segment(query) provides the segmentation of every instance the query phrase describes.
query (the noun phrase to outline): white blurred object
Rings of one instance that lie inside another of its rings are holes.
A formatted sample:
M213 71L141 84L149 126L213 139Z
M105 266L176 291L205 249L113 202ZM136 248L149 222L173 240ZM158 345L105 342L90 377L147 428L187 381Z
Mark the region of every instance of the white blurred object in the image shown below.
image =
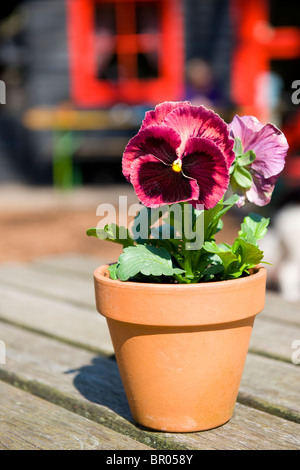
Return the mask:
M287 255L298 264L300 265L300 205L291 205L281 210L278 214L275 219L275 227L282 241L287 252Z
M279 267L280 262L282 258L282 253L283 251L282 244L279 238L278 234L275 229L269 228L267 233L264 238L260 241L259 245L260 249L264 252L264 261L271 264L264 265L268 272L268 277L267 279L269 284L277 284L278 282L277 275Z
M272 266L267 266L269 280L278 284L279 289L282 295L286 300L293 301L300 301L300 205L291 205L279 211L274 220L273 228L270 228L267 234L260 244L260 248L264 251L264 258L266 262L272 263Z
M300 272L299 265L292 260L288 259L290 260L283 261L278 272L278 280L281 292L283 296L286 300L292 301L296 301L300 300Z

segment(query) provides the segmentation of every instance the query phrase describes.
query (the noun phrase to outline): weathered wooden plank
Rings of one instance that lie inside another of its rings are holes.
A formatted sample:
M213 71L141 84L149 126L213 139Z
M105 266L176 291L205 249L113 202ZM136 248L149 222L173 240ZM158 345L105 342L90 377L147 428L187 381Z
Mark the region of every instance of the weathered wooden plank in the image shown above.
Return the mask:
M292 356L295 350L294 350L293 346L295 342L300 340L300 326L295 324L279 322L263 314L257 316L255 321L249 348L250 351L254 353L268 356L287 362L292 363Z
M294 421L300 424L300 403L299 399L300 391L300 369L297 365L285 363L264 357L248 354L240 389L239 399L244 403L248 403L259 408Z
M13 386L0 381L0 449L17 450L125 450L129 449L138 450L149 450L150 448L126 436L121 436L116 432L104 426L49 402Z
M227 424L219 428L202 433L180 434L154 433L139 429L132 420L118 372L116 362L102 357L96 357L91 353L9 325L3 323L0 330L0 337L5 341L7 348L7 364L0 367L0 378L22 387L43 398L88 417L136 440L157 448L185 449L300 449L300 425L250 407L237 404L234 416ZM292 410L293 416L288 417L297 420L299 410L297 401L298 391L298 368L266 358L258 358L250 354L246 366L249 371L245 373L241 387L242 399L245 395L253 399L260 397L263 389L264 397L270 406L269 411L279 406L283 409L286 415ZM260 370L259 379L255 376L257 368ZM276 386L279 390L275 395ZM284 377L282 383L279 377Z
M113 261L108 256L105 260L103 257L103 253L101 258L92 257L75 253L71 253L60 256L54 256L38 258L32 261L32 265L38 268L42 268L54 270L58 272L63 272L67 274L77 274L83 276L87 276L91 278L95 269L99 266Z
M266 299L265 303L265 307L261 315L266 317L271 318L280 322L284 322L285 324L300 325L300 302L296 301L297 302L288 301L282 298L283 297L279 294L271 291L267 291Z
M52 337L58 338L63 341L72 343L94 351L100 353L109 354L113 354L113 350L107 326L106 321L96 310L89 309L52 298L35 296L33 293L21 290L12 286L6 286L0 285L0 319L16 324Z
M230 422L221 427L201 433L196 433L194 439L210 450L296 450L300 449L300 426L294 423L285 420L248 407L241 404L237 403L235 407L234 415Z
M31 265L8 264L0 266L0 281L3 285L14 286L25 291L62 300L74 303L74 304L91 308L95 307L94 292L93 277L85 279L75 276L66 276L65 273L60 273L34 269Z

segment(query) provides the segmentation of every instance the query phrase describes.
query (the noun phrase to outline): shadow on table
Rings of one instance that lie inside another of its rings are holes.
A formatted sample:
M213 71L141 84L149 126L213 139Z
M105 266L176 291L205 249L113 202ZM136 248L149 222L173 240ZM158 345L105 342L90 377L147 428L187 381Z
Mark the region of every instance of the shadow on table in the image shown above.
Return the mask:
M89 365L85 365L77 369L67 371L66 373L70 374L72 373L76 374L73 381L75 387L80 392L82 396L91 402L107 407L124 418L132 422L132 418L120 376L117 364L112 355L112 358L95 357Z

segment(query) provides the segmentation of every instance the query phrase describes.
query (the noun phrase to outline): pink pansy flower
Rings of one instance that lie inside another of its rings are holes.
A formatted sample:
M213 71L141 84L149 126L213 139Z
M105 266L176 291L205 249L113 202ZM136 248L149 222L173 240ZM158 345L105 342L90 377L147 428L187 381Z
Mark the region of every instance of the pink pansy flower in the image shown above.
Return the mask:
M286 155L289 147L283 132L274 125L269 123L265 125L261 124L254 116L246 116L240 117L236 115L229 126L230 134L233 138L240 138L244 155L251 149L255 152L256 158L251 164L249 168L253 183L249 189L245 190L239 205L242 205L247 200L259 206L263 206L269 203L276 183L280 174L284 167Z
M187 102L166 102L160 104L152 111L147 112L138 134L130 140L123 155L122 164L123 173L127 180L132 183L139 199L145 206L154 208L167 204L190 201L192 205L203 204L205 209L213 208L221 199L229 185L229 169L235 157L233 150L234 140L230 137L227 124L215 113L202 106L196 107Z

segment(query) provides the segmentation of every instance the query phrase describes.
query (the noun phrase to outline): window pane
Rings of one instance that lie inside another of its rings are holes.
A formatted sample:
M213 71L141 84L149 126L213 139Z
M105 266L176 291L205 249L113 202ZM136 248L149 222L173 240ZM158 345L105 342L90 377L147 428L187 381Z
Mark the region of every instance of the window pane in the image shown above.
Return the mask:
M137 73L136 66L136 55L134 54L120 54L118 58L119 66L119 79L122 80L127 80L136 78Z
M114 82L118 81L118 65L117 58L116 54L112 54L108 56L107 56L105 61L103 60L103 56L99 56L97 62L97 79L100 80L106 80Z
M101 3L95 2L94 18L94 22L95 26L96 34L102 34L105 32L115 35L116 33L115 9L115 5L112 3Z
M114 3L105 3L95 2L94 13L95 42L96 60L96 73L97 79L104 80L117 80L118 72L115 40L116 28L115 7Z
M270 21L271 25L275 27L292 26L300 26L300 19L299 0L285 0L284 2L281 0L272 0L268 3L270 3Z
M139 53L138 56L138 78L144 79L149 78L158 78L158 55L156 51L152 51L154 52L143 53Z
M158 2L148 1L150 2L145 2L137 3L136 8L136 16L137 30L137 34L154 33L158 33L160 29L160 24L159 20L160 16L160 6Z
M157 1L138 1L130 0L121 2L112 0L104 3L100 1L95 2L94 15L95 42L97 79L116 82L133 79L151 79L159 77L159 63L161 7L161 3Z

